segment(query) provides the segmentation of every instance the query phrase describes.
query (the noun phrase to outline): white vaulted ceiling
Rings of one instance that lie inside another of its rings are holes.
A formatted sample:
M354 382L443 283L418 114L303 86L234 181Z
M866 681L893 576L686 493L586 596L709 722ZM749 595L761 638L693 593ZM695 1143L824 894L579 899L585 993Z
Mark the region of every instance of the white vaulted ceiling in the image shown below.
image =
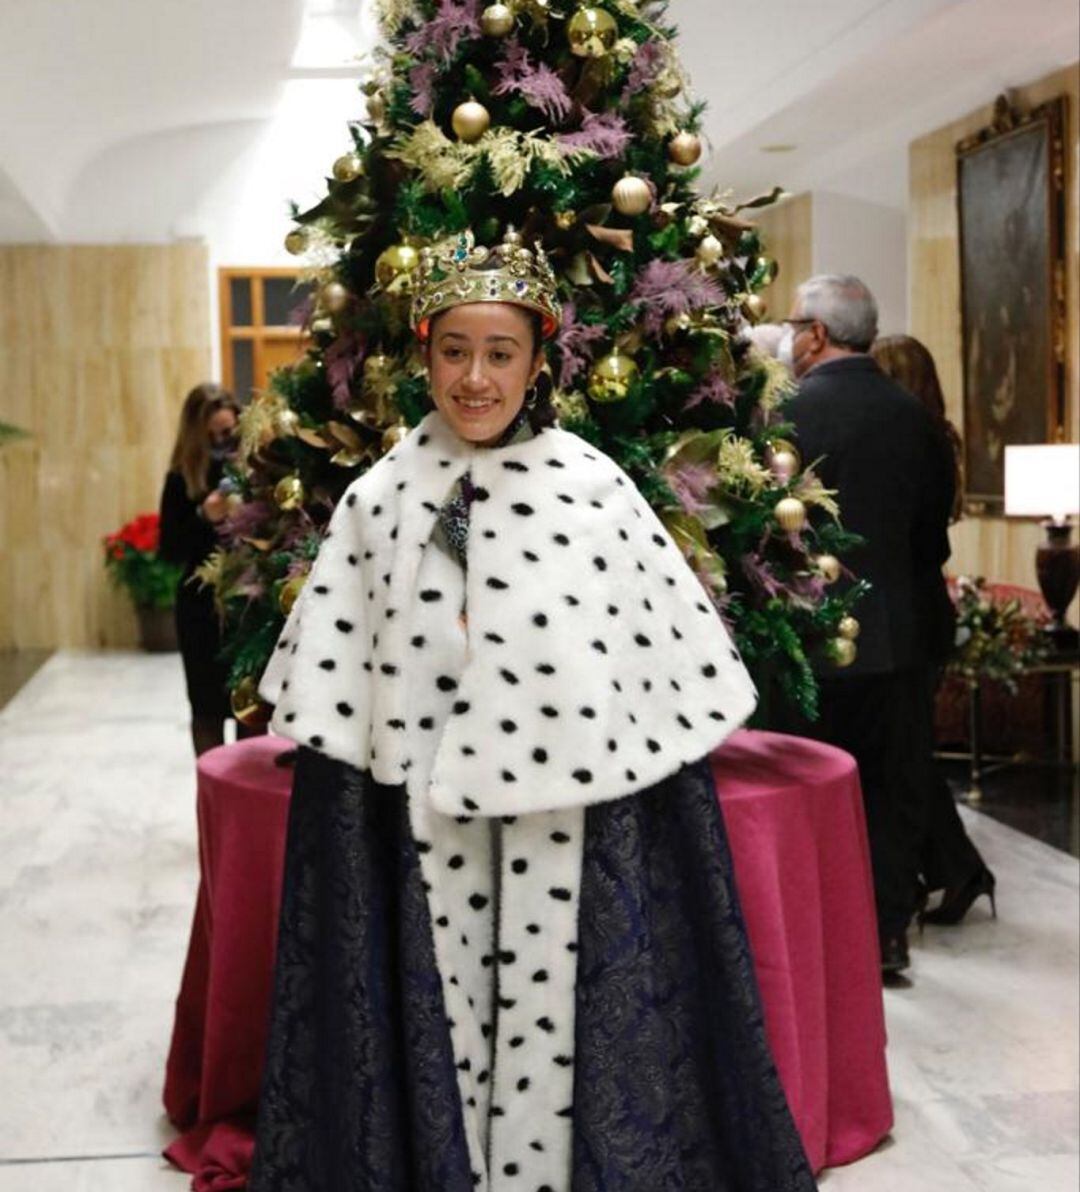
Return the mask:
M240 204L265 203L280 213L297 187L286 166L313 184L312 141L345 144L344 120L355 111L355 56L371 47L372 0L0 0L0 240L167 240L176 235L207 234L205 224ZM793 190L823 187L902 207L907 143L914 136L1076 58L1079 24L1075 0L674 0L669 14L681 29L680 51L698 93L711 104L706 128L712 151L705 178L746 194L778 182ZM776 143L797 146L783 155L762 152Z
M0 0L0 174L0 211L23 223L26 231L47 230L51 239L79 238L78 183L81 176L126 143L149 143L184 130L210 129L269 118L278 102L300 27L303 0ZM162 188L187 189L191 163L182 156L155 162ZM117 187L138 185L138 178L116 178ZM146 225L153 228L154 212L146 210Z
M906 205L907 147L911 140L992 101L1001 91L1026 85L1080 57L1080 7L1075 0L857 0L801 4L784 1L757 5L757 14L770 13L789 30L778 42L791 52L780 68L762 68L769 80L761 94L740 105L734 94L709 97L715 107L709 125L715 151L709 172L710 181L735 180L741 192L764 189L779 181L792 192L824 188L900 208ZM696 78L706 77L707 58L692 37L688 54ZM800 58L786 38L793 34L805 49ZM795 146L785 153L766 153L768 146Z

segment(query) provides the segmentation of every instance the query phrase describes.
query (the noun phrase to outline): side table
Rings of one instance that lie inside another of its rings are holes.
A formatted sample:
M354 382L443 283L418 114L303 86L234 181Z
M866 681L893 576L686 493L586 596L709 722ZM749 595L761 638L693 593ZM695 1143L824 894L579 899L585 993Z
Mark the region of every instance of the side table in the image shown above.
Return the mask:
M1080 756L1080 731L1076 711L1080 704L1080 650L1054 654L1039 664L1025 669L1024 674L1040 674L1045 676L1050 695L1049 705L1052 722L1049 727L1052 744L1052 756L1029 759L1013 757L989 757L985 756L981 719L981 682L977 679L969 680L970 766L966 802L977 803L982 799L982 780L988 774L1011 765L1046 765L1069 769L1075 767Z

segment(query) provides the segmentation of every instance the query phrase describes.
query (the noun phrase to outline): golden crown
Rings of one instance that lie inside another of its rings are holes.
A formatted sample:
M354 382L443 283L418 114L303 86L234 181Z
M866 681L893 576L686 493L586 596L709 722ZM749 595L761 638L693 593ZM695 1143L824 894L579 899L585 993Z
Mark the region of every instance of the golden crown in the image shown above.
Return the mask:
M561 308L557 298L557 282L548 258L538 243L533 249L524 247L521 234L510 228L500 244L491 247L477 246L471 229L461 232L421 251L411 311L411 324L421 340L427 340L431 317L458 305L484 302L511 303L536 312L541 316L543 338L554 335L561 317Z

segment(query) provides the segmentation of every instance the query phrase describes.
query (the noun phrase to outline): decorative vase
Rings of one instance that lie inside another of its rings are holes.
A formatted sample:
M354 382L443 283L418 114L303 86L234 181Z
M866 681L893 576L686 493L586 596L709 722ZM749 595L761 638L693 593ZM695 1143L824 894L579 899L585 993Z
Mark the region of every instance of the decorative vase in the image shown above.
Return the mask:
M138 620L140 647L147 652L172 652L179 650L173 609L136 606L136 612Z

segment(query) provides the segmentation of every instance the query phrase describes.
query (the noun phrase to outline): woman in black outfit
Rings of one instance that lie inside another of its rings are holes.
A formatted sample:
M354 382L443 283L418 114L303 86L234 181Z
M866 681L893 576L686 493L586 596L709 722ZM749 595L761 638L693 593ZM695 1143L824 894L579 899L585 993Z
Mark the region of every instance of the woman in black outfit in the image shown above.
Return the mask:
M178 638L192 714L191 731L196 756L224 742L224 723L231 713L226 689L227 668L220 659L221 641L220 625L211 590L189 580L217 544L216 526L227 514L227 496L219 488L225 463L234 445L239 408L231 395L219 385L204 382L193 389L185 399L174 449L161 496L159 556L184 567L178 590L175 609Z
M986 893L994 904L995 878L965 831L947 782L932 761L934 696L953 644L956 616L940 569L922 576L917 591L920 618L927 638L929 656L925 679L926 696L922 729L926 744L928 762L926 828L921 853L921 871L927 892L944 890L942 901L935 909L921 913L920 923L959 924L975 899ZM960 435L946 417L943 394L932 355L920 341L909 336L897 335L877 339L870 353L884 372L920 400L933 418L939 432L940 468L951 472L954 480L951 506L940 511L943 521L956 522L961 514Z

